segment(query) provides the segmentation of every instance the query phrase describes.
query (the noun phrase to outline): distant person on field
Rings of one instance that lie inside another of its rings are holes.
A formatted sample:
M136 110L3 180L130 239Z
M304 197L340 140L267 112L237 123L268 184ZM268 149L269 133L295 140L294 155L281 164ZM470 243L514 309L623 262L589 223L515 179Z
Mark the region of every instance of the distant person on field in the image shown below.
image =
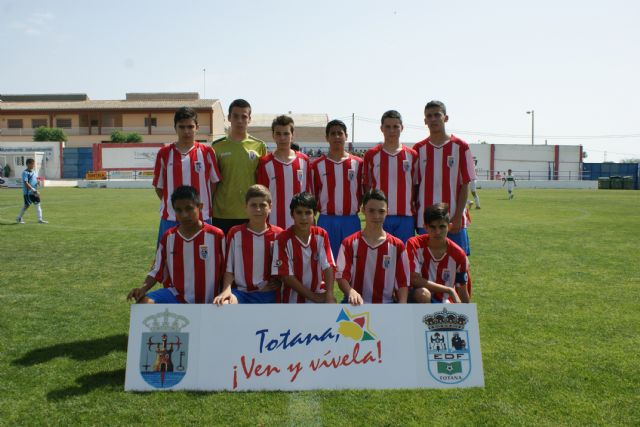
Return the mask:
M47 225L48 221L44 220L43 217L41 205L40 194L38 190L38 182L35 169L35 160L29 157L26 161L26 168L22 173L23 200L24 204L20 211L19 215L17 216L16 221L19 224L24 224L23 216L31 204L35 205L37 215L38 223Z
M213 150L207 145L196 142L195 139L198 129L197 113L192 108L182 107L174 114L174 128L178 137L178 141L165 146L158 151L154 171L153 185L156 193L161 201L160 210L161 217L158 235L158 242L169 228L175 227L178 223L175 212L169 198L178 187L188 185L194 187L200 196L203 205L200 210L201 220L211 224L211 207L212 197L220 180L220 173Z
M294 195L303 192L311 192L311 166L308 156L291 148L294 136L294 120L290 117L283 114L274 119L271 126L273 139L276 144L276 150L260 159L256 173L256 182L268 188L271 194L273 202L269 223L273 224L285 229L293 225L294 220L289 214L289 205Z
M445 203L439 203L426 208L424 216L424 222L428 233L408 239L407 248L411 269L411 283L412 287L409 297L409 302L424 303L466 303L470 302L471 286L469 275L469 265L467 257L463 249L446 236L450 225L449 208Z
M407 303L409 279L409 263L404 243L384 230L383 226L387 213L387 199L382 191L375 189L364 194L363 199L362 211L365 217L365 228L343 239L336 264L336 278L339 286L344 295L343 303L349 303L353 305L360 305L364 303L393 303L395 299L400 303Z
M476 209L481 209L480 205L480 201L477 192L477 179L475 178L470 181L469 187L474 200L474 201L469 201L469 205L473 204L474 202L475 200ZM474 157L473 161L474 163L474 175L476 175L475 168L477 165L477 161Z
M248 222L248 218L245 208L245 194L248 188L256 183L255 174L259 159L267 154L267 149L264 142L248 134L248 127L251 121L252 106L245 99L236 99L229 106L227 118L230 124L229 132L225 137L215 140L212 144L221 174L221 181L218 186L213 203L213 224L227 233L233 226Z
M512 174L512 170L508 168L507 175L502 179L503 181L503 187L507 184L508 198L510 200L514 198L513 190L516 185L517 187L515 178Z
M320 157L313 162L311 169L314 195L318 201L318 209L320 213L318 220L318 226L324 228L328 233L333 254L337 254L343 239L361 229L360 219L358 214L362 192L362 181L363 163L362 159L345 151L345 145L347 138L347 127L341 120L331 120L326 127L326 139L329 145L328 155L320 153Z
M403 130L402 118L399 112L394 110L389 110L382 115L380 129L383 134L384 142L368 150L364 156L364 192L373 189L379 189L385 194L388 200L388 215L385 220L384 230L390 233L404 242L415 234L414 209L414 187L417 183L417 177L418 159L416 151L400 143L400 136Z
M336 303L333 290L334 282L334 270L335 266L326 230L313 225L317 207L317 202L311 193L303 192L295 195L292 199L290 205L290 213L294 221L292 226L278 235L274 245L272 268L272 275L279 276L283 284L281 303Z
M223 284L221 294L214 298L214 303L219 305L227 303L275 303L279 301L280 281L271 277L271 266L273 246L277 235L283 231L280 227L269 224L267 220L271 209L271 196L267 188L256 183L248 189L245 197L246 203L246 211L250 222L232 227L227 236L227 247L226 270L223 277Z
M196 189L191 186L179 186L171 196L171 204L179 223L164 234L157 248L155 261L142 287L131 289L127 297L128 300L133 300L137 303L152 303L165 304L184 303L197 304L212 303L217 293L224 269L225 251L225 237L221 230L202 221L201 212L203 205ZM153 292L147 292L158 282L164 283L165 287Z
M419 157L417 208L416 222L419 234L425 234L424 213L427 207L440 202L445 203L449 206L451 222L448 237L464 249L466 254L470 255L470 246L466 228L467 222L466 210L469 191L469 183L475 179L475 171L472 154L467 143L453 135L449 135L446 131L446 125L448 118L446 107L441 101L429 101L424 108L425 123L429 130L429 137L413 146Z

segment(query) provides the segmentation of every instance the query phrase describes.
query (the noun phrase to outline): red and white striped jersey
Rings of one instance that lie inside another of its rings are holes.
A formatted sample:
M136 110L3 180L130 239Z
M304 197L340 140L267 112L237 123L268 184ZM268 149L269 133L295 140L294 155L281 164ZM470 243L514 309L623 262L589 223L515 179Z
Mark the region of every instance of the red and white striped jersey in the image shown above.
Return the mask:
M362 297L365 303L393 303L393 292L400 288L406 288L409 284L409 263L404 244L401 240L388 233L385 241L375 247L370 246L362 236L362 231L358 231L343 240L337 260L336 279L341 278L347 280L350 284Z
M311 225L311 233L308 242L303 242L296 236L292 227L279 234L275 242L272 268L271 272L273 276L295 276L303 286L315 293L320 293L325 291L322 272L328 268L335 268L334 262L327 233L324 229ZM290 288L283 286L281 302L286 303L305 303L306 299Z
M467 273L467 282L465 285L469 285L468 275L469 271L469 266L468 259L463 249L447 238L447 251L438 259L434 258L428 246L429 236L425 235L415 236L409 239L407 243L407 249L412 272L418 273L424 278L435 283L449 287L454 287L456 280L456 273ZM434 296L438 301L442 301L443 293L435 293ZM446 300L453 302L450 298Z
M428 138L416 144L413 148L418 154L419 159L418 166L418 179L419 187L416 204L417 210L417 227L424 227L424 212L427 207L440 202L449 203L450 211L450 217L454 215L461 186L468 183L475 178L475 173L473 157L468 144L455 136L451 135L450 140L439 147L434 146Z
M256 172L256 183L263 185L269 189L272 197L272 208L268 222L285 229L293 225L293 220L290 214L290 210L289 205L293 195L304 191L311 192L311 185L310 162L308 157L304 153L296 152L296 158L287 163L283 163L270 153L260 159Z
M260 233L255 232L248 228L247 224L233 226L229 231L227 237L227 247L226 272L234 273L234 282L238 290L246 292L258 291L269 283L271 275L271 264L274 241L277 235L283 231L280 227L267 224L267 229Z
M403 145L398 153L392 155L383 150L381 143L364 154L364 186L370 189L378 189L384 192L388 200L388 215L412 216L414 212L413 207L413 188L417 181L417 155L414 150Z
M163 190L160 209L162 219L176 221L175 213L171 204L171 195L179 186L188 185L193 186L199 193L203 207L201 211L201 220L205 220L211 217L211 184L219 182L221 178L214 151L210 146L196 142L190 151L183 155L176 147L175 142L161 148L157 153L152 186Z
M318 210L325 215L354 215L358 213L362 192L362 184L363 160L356 156L349 154L349 157L337 162L323 155L312 164L313 191L318 203Z
M203 228L188 240L183 237L178 231L179 226L171 228L164 234L157 249L154 265L148 275L152 277L159 282L163 282L179 301L186 303L212 303L214 298L218 293L224 269L225 253L225 240L224 233L219 229L204 222Z

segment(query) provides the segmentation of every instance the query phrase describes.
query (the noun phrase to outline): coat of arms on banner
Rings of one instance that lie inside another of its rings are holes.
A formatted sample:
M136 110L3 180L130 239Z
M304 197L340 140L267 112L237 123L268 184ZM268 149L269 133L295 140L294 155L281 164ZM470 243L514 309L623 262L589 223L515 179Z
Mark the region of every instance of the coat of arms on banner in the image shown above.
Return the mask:
M194 164L194 169L196 173L200 173L203 169L203 162L199 161L195 161Z
M169 388L179 383L184 377L187 371L189 334L180 331L191 323L186 317L173 313L166 309L164 311L148 317L141 322L151 331L142 333L140 358L139 367L142 378L150 385L160 389Z
M429 329L425 332L426 342L428 371L436 381L446 384L456 384L465 380L471 373L471 361L469 337L468 332L465 327L469 319L466 315L453 312L443 308L444 310L423 316L423 322Z

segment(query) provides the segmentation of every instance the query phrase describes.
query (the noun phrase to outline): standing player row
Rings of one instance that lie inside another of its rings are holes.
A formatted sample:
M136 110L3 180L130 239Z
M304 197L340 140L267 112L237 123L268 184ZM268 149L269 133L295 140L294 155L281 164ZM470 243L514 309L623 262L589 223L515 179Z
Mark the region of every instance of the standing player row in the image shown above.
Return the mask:
M467 144L454 136L446 134L445 125L448 119L445 104L433 100L425 106L425 120L430 132L429 137L410 148L400 144L400 136L403 129L402 116L392 109L383 114L380 126L385 142L366 152L363 160L346 152L347 128L343 122L333 119L325 129L330 151L312 163L306 155L291 149L295 130L293 120L286 116L279 116L272 122L272 134L277 147L273 153L267 153L264 143L248 135L247 128L251 118L251 107L245 100L236 100L230 105L228 118L231 126L228 136L214 142L213 148L195 142L197 116L193 110L185 108L178 111L174 119L178 142L162 148L157 158L153 184L161 201L161 223L157 241L167 229L177 224L167 198L178 185L193 185L203 196L203 219L227 231L234 225L247 222L248 218L239 208L247 188L256 181L270 189L274 202L269 222L282 228L290 227L293 221L288 212L289 204L294 194L304 191L314 193L320 212L318 224L328 230L331 246L335 253L343 238L361 228L357 212L363 192L369 189L381 189L389 199L389 213L383 228L406 242L417 231L424 233L423 215L426 207L439 202L448 203L452 222L450 237L470 254L466 231L465 210L469 183L475 176L471 153Z

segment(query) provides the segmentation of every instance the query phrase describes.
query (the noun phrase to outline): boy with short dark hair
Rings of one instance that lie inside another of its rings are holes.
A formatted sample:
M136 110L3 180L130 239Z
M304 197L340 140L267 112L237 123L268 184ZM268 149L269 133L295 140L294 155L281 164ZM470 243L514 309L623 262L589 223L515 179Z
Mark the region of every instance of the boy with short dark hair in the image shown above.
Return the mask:
M335 266L326 231L319 227L313 225L317 206L317 202L311 193L303 192L293 196L290 205L290 213L293 218L294 224L278 236L275 242L272 269L272 275L279 276L283 283L281 303L336 303L333 291L334 273Z
M440 101L429 101L424 108L425 123L429 130L429 137L413 146L419 157L417 179L416 184L418 184L416 225L419 234L424 234L424 212L427 207L440 202L445 203L449 206L452 223L448 237L464 249L466 254L470 255L470 247L466 228L467 218L465 214L469 190L469 183L475 179L475 171L472 154L467 143L453 135L447 134L445 126L449 119L445 105Z
M171 203L179 225L169 229L163 236L157 248L155 261L142 287L132 289L127 296L128 301L132 299L139 303L159 303L164 304L183 303L200 304L213 302L223 273L225 254L225 237L221 230L202 221L201 216L202 202L195 188L191 186L179 186L171 196ZM165 287L156 291L147 293L157 282L165 283Z
M196 111L188 107L182 107L175 112L174 119L174 128L178 137L178 141L160 148L157 155L154 171L153 185L156 193L161 202L160 210L161 218L158 235L158 243L167 230L178 225L176 215L170 202L170 198L175 189L181 186L193 186L200 196L203 205L200 211L202 220L211 224L211 207L212 197L216 189L216 185L221 179L214 151L207 145L198 143L195 139L199 128Z
M280 115L274 119L271 126L273 139L276 143L276 148L274 152L268 154L260 159L256 173L256 182L268 188L271 194L273 201L269 222L285 229L293 225L293 219L288 213L288 207L294 194L311 191L311 185L310 162L308 156L291 148L294 136L294 122L292 118L284 115Z
M227 236L227 251L226 270L223 277L222 292L214 299L214 303L219 305L227 303L274 303L278 300L277 293L280 289L280 282L271 278L271 265L273 246L276 236L283 231L280 227L269 224L267 220L271 209L271 196L268 189L262 185L256 184L248 188L245 198L247 215L249 219L249 223L233 226Z
M333 120L326 125L326 139L329 145L328 155L321 154L319 158L312 163L311 170L314 194L318 201L320 214L318 218L318 225L326 230L329 236L332 252L337 255L341 243L344 238L360 230L361 226L358 214L362 192L362 182L363 160L357 156L347 153L345 149L345 144L347 140L347 128L343 121Z
M403 129L402 117L398 111L390 110L382 115L380 128L384 136L384 142L367 151L364 156L364 190L379 189L388 197L388 215L385 220L384 229L404 242L410 237L415 235L414 206L413 198L417 167L417 155L414 150L400 143L400 136Z
M23 224L25 223L23 219L24 214L31 204L35 204L38 222L41 224L46 224L49 222L43 219L40 196L38 189L38 182L35 170L35 160L29 157L26 161L26 168L22 173L23 199L24 204L15 221L19 224Z
M249 187L257 182L255 174L259 159L267 154L266 143L248 134L248 127L251 122L251 105L245 99L236 99L229 105L227 118L230 124L229 132L225 137L215 140L212 144L221 174L221 181L218 185L213 203L213 219L212 224L220 228L226 233L235 225L239 225L248 221L245 206L244 194Z
M340 288L344 295L343 303L347 302L353 305L360 305L364 303L394 303L394 295L399 303L407 303L409 276L409 264L404 242L384 231L383 226L387 213L387 199L381 190L373 189L363 195L362 211L365 217L365 226L363 230L359 231L344 239L341 245L337 260L336 277Z
M429 207L425 210L424 219L428 233L408 239L407 247L411 269L411 288L409 302L426 303L468 303L470 299L471 288L468 259L463 249L447 237L450 219L449 214L449 207L442 202Z

